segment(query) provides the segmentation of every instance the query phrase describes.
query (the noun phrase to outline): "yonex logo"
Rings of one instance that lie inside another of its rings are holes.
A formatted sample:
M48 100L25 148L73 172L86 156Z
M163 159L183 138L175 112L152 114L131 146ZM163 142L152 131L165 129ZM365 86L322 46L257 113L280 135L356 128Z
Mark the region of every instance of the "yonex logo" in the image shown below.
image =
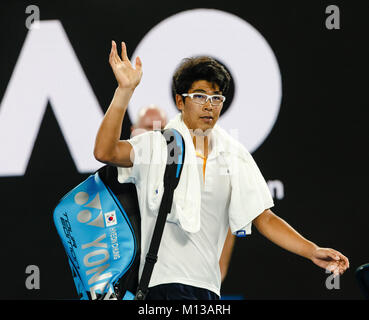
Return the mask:
M108 245L106 241L107 237L106 233L98 235L96 239L91 242L82 244L81 248L84 252L83 263L86 268L90 268L85 271L86 276L91 276L88 280L88 282L91 299L96 299L98 295L103 294L106 290L113 274L110 272L104 272L110 268L109 262L110 256ZM74 202L83 208L77 215L77 220L81 223L97 227L104 228L104 221L100 197L100 195L97 191L96 195L81 191L74 195ZM112 211L104 214L105 218L106 226L108 226L116 224L116 220L115 211ZM110 286L107 293L104 297L104 299L109 299L112 297L113 291ZM94 218L94 211L98 211L99 212L96 218ZM103 282L99 282L102 280L106 280Z
M103 217L101 204L99 192L94 196L93 200L88 203L90 196L87 192L81 191L76 194L74 198L74 202L79 205L84 207L85 209L81 210L77 215L77 220L81 223L86 223L89 225L104 228L104 221ZM93 214L90 209L95 209L100 210L98 216L94 219L92 218Z

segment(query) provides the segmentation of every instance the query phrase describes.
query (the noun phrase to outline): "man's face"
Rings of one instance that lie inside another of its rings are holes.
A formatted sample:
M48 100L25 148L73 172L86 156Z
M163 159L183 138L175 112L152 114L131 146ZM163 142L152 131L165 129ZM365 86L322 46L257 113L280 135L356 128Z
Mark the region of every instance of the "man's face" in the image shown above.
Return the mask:
M203 105L196 103L189 97L183 97L177 93L176 98L176 102L178 109L182 111L182 116L183 120L188 128L194 130L199 129L204 132L209 129L212 129L216 123L219 117L223 105L214 106L210 103L210 99ZM193 82L191 87L187 93L204 93L210 95L214 95L216 94L221 95L222 93L219 89L219 87L216 83L212 83L205 80L198 80Z

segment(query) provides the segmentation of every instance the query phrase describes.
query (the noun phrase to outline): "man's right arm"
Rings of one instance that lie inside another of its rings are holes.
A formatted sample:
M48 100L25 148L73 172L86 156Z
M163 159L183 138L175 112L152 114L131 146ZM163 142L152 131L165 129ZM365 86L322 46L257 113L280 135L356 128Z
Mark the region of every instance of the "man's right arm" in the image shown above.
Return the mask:
M123 119L127 108L128 102L134 90L119 88L119 87L115 90L115 94L99 128L95 141L94 155L97 160L105 163L123 167L131 167L133 164L133 152L131 144L126 141L120 139ZM131 150L132 152L132 158L131 155Z
M127 56L125 44L122 41L122 60L118 55L115 42L113 41L109 58L109 62L116 78L118 85L111 103L104 117L99 129L95 140L94 155L97 160L109 164L124 167L130 167L133 165L134 157L133 149L130 143L120 139L122 124L129 101L133 93L135 88L139 83L142 76L142 65L140 59L136 58L135 68L133 68Z

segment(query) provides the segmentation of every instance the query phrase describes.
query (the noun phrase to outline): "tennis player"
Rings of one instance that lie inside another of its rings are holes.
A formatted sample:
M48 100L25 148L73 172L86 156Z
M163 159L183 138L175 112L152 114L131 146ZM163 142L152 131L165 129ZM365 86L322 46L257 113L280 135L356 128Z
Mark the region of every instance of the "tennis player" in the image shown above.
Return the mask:
M321 247L305 238L271 210L273 202L265 181L251 156L242 145L223 134L221 128L216 126L227 92L230 80L230 76L223 66L210 57L186 58L174 73L172 86L177 108L180 112L179 116L171 120L179 126L184 125L191 136L198 163L197 169L200 178L201 208L200 212L201 226L197 232L190 232L178 223L166 222L157 261L150 282L147 300L215 300L220 298L221 275L219 261L229 227L234 229L238 221L246 221L246 216L252 217L250 224L244 226L239 230L232 230L233 233L242 232L250 233L252 224L265 237L282 248L305 258L322 268L328 270L336 275L343 274L349 266L349 261L343 254L334 249ZM161 135L154 132L147 132L126 140L120 140L122 124L130 99L141 79L143 70L141 59L137 57L133 66L128 58L125 42L121 42L121 56L119 56L116 44L113 40L109 59L110 65L117 81L117 87L110 105L104 117L96 137L94 155L97 160L114 166L131 168L131 179L136 185L141 213L142 243L141 261L144 261L155 221L155 214L147 201L150 201L150 177L155 176L155 166L139 161L141 150L147 150L149 157L156 152L152 142L156 139L162 139ZM229 175L219 173L219 163L238 163L242 179ZM229 144L238 148L238 153L227 153ZM236 156L240 154L244 156L242 161ZM239 194L245 195L240 203ZM189 147L186 142L186 154Z
M131 137L133 137L148 131L157 130L163 130L167 123L167 116L164 110L155 104L151 104L140 109L138 115L136 122L131 126ZM232 234L230 229L228 229L228 233L225 241L219 261L220 270L221 276L221 282L223 282L227 274L233 250L235 241L235 236Z

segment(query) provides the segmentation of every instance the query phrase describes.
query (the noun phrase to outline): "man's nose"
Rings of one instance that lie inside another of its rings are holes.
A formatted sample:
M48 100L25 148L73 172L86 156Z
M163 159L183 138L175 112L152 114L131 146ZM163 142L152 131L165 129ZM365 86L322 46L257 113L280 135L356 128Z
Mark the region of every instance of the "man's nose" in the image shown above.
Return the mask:
M208 110L212 110L213 108L213 104L212 106L211 101L209 98L203 106L204 108Z

